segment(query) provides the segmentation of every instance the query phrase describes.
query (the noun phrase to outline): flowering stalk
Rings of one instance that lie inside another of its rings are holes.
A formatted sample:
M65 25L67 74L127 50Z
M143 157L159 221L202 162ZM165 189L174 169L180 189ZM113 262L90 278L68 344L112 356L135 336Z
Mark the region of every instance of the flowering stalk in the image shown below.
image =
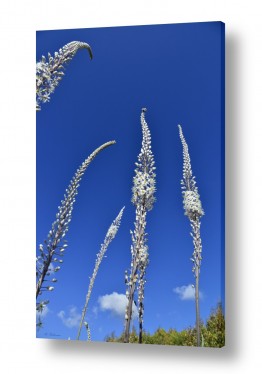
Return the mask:
M188 216L192 230L191 235L193 239L194 250L191 260L193 263L193 271L195 278L195 293L196 315L197 346L200 346L200 323L199 300L199 281L200 269L202 257L202 246L200 234L200 226L201 224L200 219L204 214L200 198L196 184L195 178L192 173L190 158L188 150L188 146L183 135L182 129L180 125L178 125L179 129L179 133L183 148L183 178L181 181L183 198L183 202L185 213Z
M130 331L130 327L132 316L132 307L134 300L134 295L136 288L138 292L139 331L139 343L142 343L143 313L144 315L144 297L145 275L148 262L148 249L145 229L146 227L146 216L148 211L152 209L155 201L154 194L156 190L155 185L154 158L151 149L151 137L149 129L145 119L145 115L146 109L143 107L141 115L142 135L143 133L142 146L141 151L138 157L138 161L136 164L135 175L133 179L132 197L132 201L136 208L136 215L135 228L133 232L131 231L132 244L131 247L131 269L129 277L126 272L125 280L127 287L126 295L128 300L125 319L125 343L129 342Z
M94 284L100 265L109 245L116 235L121 223L121 220L125 206L120 211L118 215L112 223L109 228L105 237L103 244L101 244L101 248L97 255L96 262L95 260L95 265L92 276L90 279L89 286L84 307L82 311L82 315L78 332L77 339L78 340L79 340L83 323L84 323L85 326L88 326L87 322L84 322L85 316L87 311L88 305L91 295L91 294Z
M60 70L64 69L64 65L70 62L75 55L79 49L87 49L89 53L91 60L93 56L91 48L87 43L76 41L74 41L67 44L60 49L58 53L56 51L53 58L49 52L48 55L48 62L45 56L42 56L41 61L36 63L36 110L41 110L40 103L50 102L50 94L54 92L55 89L58 85L64 74L64 72Z
M86 329L87 335L87 341L91 341L91 331L89 326L87 322L85 320L84 325Z
M81 179L87 168L95 157L104 149L116 143L113 140L105 143L96 149L81 165L77 170L68 187L64 196L64 200L61 201L61 206L58 207L58 212L56 215L56 220L52 223L52 228L49 232L47 239L44 243L39 245L39 254L37 257L36 278L37 276L36 293L36 299L44 291L53 291L54 287L52 286L43 286L43 283L48 280L46 279L52 272L56 272L60 270L60 266L55 265L64 263L62 259L66 248L68 246L65 240L63 239L68 230L71 219L73 207ZM37 309L41 310L41 309L46 302L42 302L37 304ZM53 284L57 281L55 277L50 280Z

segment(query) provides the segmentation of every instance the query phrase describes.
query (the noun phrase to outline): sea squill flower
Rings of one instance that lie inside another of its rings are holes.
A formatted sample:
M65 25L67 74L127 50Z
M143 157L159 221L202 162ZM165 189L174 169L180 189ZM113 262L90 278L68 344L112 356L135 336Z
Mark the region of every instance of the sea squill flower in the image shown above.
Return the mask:
M48 55L48 59L43 55L40 61L36 63L36 110L41 110L41 103L45 103L50 101L50 96L58 85L64 74L65 65L69 63L75 55L79 49L87 49L91 60L93 56L91 48L87 43L77 41L73 41L60 48L59 52L55 52L53 57L49 52Z
M192 230L191 235L193 239L194 251L191 260L193 263L193 270L196 284L195 287L196 316L197 344L197 346L200 346L200 323L199 300L199 281L200 269L202 257L202 245L200 233L200 226L201 224L200 219L204 214L200 198L196 184L195 178L192 173L191 164L188 148L188 146L186 142L182 131L182 127L178 124L180 138L182 143L183 149L183 178L181 181L183 198L183 202L185 213L188 216Z
M96 262L95 260L95 265L92 276L90 279L88 290L84 307L82 311L82 315L78 332L77 339L78 340L79 340L81 332L82 326L83 325L89 302L94 284L100 265L109 245L115 237L120 226L123 213L125 207L123 207L120 211L118 215L112 223L109 228L106 235L103 243L101 244L101 248L97 255Z
M60 270L60 266L54 267L54 263L60 262L60 258L64 255L64 252L68 245L64 238L69 228L69 224L71 220L73 208L79 185L84 174L89 165L100 152L109 146L115 144L115 141L110 141L105 143L96 149L81 165L77 170L70 183L67 189L61 204L58 208L58 212L56 215L56 220L53 222L52 227L44 243L39 245L39 256L37 256L36 277L37 277L36 292L36 299L46 287L43 287L43 282L48 280L48 276L54 272L58 272ZM54 286L48 287L50 291L54 289ZM56 282L56 278L52 278L51 282Z
M132 197L132 201L136 208L136 218L134 231L131 231L132 244L131 247L131 268L130 275L125 274L125 282L127 286L127 291L126 293L128 301L125 320L125 342L129 342L130 330L130 325L132 317L132 307L134 300L134 295L136 288L138 292L139 331L139 343L142 343L142 334L144 307L144 297L145 275L148 262L148 249L145 229L146 227L146 218L147 212L151 210L155 201L155 197L154 195L156 190L155 183L155 164L153 154L151 148L151 135L145 117L146 108L143 108L141 113L142 139L142 147L136 164L135 175L133 179Z

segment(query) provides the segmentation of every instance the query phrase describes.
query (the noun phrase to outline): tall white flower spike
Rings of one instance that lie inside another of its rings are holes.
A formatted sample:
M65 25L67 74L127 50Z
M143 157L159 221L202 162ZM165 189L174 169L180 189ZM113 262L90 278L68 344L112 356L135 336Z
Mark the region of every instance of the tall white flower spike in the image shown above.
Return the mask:
M144 308L144 297L145 275L148 262L148 249L145 229L146 227L146 216L148 211L152 209L155 201L155 197L154 195L156 190L155 183L156 185L155 164L153 154L151 148L151 135L145 117L146 108L143 108L141 113L142 139L142 145L141 150L138 156L138 161L136 164L135 175L133 179L132 197L132 201L136 208L136 215L135 228L133 232L131 231L132 244L131 247L131 269L129 278L126 272L125 277L125 282L127 286L127 291L126 293L128 301L125 319L126 319L125 328L125 342L129 342L130 326L132 315L132 307L134 300L134 295L136 288L138 292L139 331L139 343L142 343L142 332Z
M193 271L195 278L196 283L195 290L196 312L197 345L200 346L200 324L199 301L199 281L200 269L202 257L202 245L200 233L200 226L201 224L200 219L204 214L200 198L196 184L195 178L192 173L191 163L187 144L182 131L182 127L178 124L180 138L182 143L183 149L183 179L181 180L183 199L184 210L189 219L192 230L191 235L193 239L194 251L191 260L193 263Z
M84 307L82 311L82 315L78 332L77 339L78 340L79 340L83 323L84 323L85 326L88 326L87 322L84 322L85 316L87 311L88 305L91 295L91 294L94 284L99 268L100 265L109 245L116 235L120 226L123 213L123 212L125 208L124 206L120 211L118 215L112 223L109 228L105 237L104 241L98 254L95 263L95 265L92 276L90 279L89 286Z
M36 298L41 294L44 289L43 286L43 282L48 280L48 277L53 271L56 272L60 270L60 266L54 267L53 263L61 263L61 259L60 259L68 245L64 239L63 239L69 228L69 224L71 220L73 208L79 185L82 178L86 170L90 164L99 153L106 148L116 143L114 141L110 141L105 143L96 149L81 165L77 170L68 187L64 196L64 200L61 201L61 204L58 208L58 212L56 215L56 220L52 223L52 228L49 232L47 239L44 242L44 244L40 244L39 249L40 254L37 258L36 275L37 279L36 290ZM52 290L53 286L51 286Z
M41 110L41 103L45 103L50 101L50 96L58 85L64 74L63 70L66 64L70 62L79 49L87 49L91 60L93 57L91 47L87 43L76 41L74 41L67 44L60 49L59 48L59 52L55 52L53 58L49 52L47 60L45 56L42 56L41 60L36 63L36 109L37 111Z

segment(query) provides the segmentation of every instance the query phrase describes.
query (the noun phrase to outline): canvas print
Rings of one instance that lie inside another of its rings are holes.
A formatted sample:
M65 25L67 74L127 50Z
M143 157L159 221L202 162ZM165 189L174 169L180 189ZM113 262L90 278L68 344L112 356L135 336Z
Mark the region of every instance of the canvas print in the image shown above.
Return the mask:
M36 31L36 60L37 195L36 228L37 245L36 256L36 334L38 338L73 340L119 343L150 344L218 348L225 346L224 241L224 149L225 115L224 111L225 69L225 25L221 22L196 23Z

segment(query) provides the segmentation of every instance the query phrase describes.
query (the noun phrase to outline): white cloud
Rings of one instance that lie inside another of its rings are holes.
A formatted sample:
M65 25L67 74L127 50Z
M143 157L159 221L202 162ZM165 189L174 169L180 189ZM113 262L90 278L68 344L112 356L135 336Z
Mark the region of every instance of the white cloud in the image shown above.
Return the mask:
M177 287L173 289L173 293L174 292L178 295L181 300L194 300L195 298L195 288L190 284L186 286ZM199 292L199 297L202 298L203 296L202 292Z
M80 323L81 318L81 314L78 313L76 307L72 306L69 310L68 316L67 317L65 311L60 311L57 315L62 321L65 326L69 328L76 327L78 327Z
M98 314L98 307L96 306L94 306L92 310L93 313L95 317L96 318Z
M116 292L111 293L113 294L107 294L98 298L98 302L99 304L100 310L105 311L111 311L113 315L123 318L125 317L127 302L127 298L125 294L120 294ZM133 302L133 318L137 318L138 316L138 312L137 308Z

